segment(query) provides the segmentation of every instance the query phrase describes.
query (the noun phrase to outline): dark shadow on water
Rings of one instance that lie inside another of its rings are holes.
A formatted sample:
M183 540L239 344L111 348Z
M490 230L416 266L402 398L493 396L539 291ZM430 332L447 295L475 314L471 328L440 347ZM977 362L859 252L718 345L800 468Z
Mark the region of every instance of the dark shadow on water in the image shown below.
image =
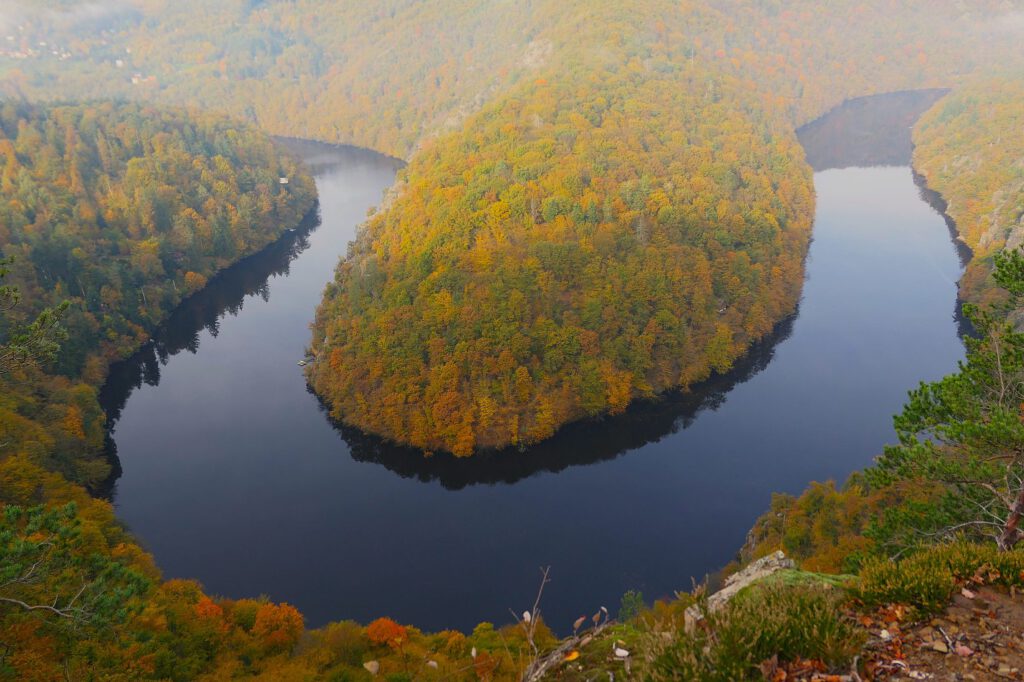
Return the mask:
M944 89L898 92L849 100L820 118L805 125L796 132L805 150L807 161L816 172L854 167L891 166L906 166L910 164L913 148L911 129L919 117L949 91Z
M914 171L913 175L915 184L918 188L921 199L940 215L945 222L950 235L950 239L958 256L962 268L966 268L973 257L973 251L960 237L955 221L947 214L948 203L939 193L929 187L924 176ZM964 313L964 303L958 296L954 303L954 318L956 322L958 335L962 338L970 337L979 338L979 333L969 318Z
M715 376L686 392L675 391L653 400L634 403L622 415L581 421L564 426L551 438L539 444L521 450L514 448L482 453L464 459L442 452L427 457L418 449L400 446L331 419L348 446L354 460L379 464L400 476L425 482L438 481L445 489L456 490L473 485L512 484L541 472L558 472L570 467L587 465L612 459L689 427L702 412L719 408L734 387L749 380L769 365L777 347L792 334L796 313L778 324L768 336L754 345L727 374ZM330 420L326 407L321 401L321 408Z
M966 267L973 257L973 250L960 238L955 221L947 214L948 203L939 193L929 187L925 177L914 171L913 176L915 184L918 188L921 199L943 217L962 267Z
M181 303L143 346L130 357L111 366L108 377L99 394L99 402L107 417L106 453L112 467L111 476L94 492L99 498L112 499L116 491L116 482L122 471L112 433L124 407L134 390L144 385L156 386L160 382L162 366L167 364L169 358L183 351L198 353L201 332L207 330L214 338L218 335L220 320L227 314L236 315L241 311L247 298L256 295L267 301L270 277L288 274L291 261L309 247L308 235L320 225L319 208L315 207L299 225L259 252L241 260L212 277L206 287Z

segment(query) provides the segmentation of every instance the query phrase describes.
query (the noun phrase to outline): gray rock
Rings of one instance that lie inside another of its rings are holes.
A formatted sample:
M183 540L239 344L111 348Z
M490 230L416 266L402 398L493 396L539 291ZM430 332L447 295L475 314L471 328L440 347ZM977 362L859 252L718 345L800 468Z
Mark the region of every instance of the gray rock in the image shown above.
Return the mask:
M779 571L795 568L795 561L786 557L783 551L778 551L753 562L743 569L727 578L722 588L707 599L707 608L709 612L714 612L722 608L738 593L746 587ZM691 632L704 617L700 608L695 605L688 608L685 613L684 620L685 630Z

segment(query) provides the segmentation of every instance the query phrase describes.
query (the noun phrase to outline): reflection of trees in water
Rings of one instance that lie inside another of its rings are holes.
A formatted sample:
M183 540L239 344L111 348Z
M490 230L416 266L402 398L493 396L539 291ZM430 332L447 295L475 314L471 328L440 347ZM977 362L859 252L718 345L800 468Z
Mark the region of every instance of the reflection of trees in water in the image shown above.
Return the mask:
M955 221L947 213L948 203L939 193L927 186L925 178L914 170L913 175L915 184L918 188L921 199L943 217L946 224L952 242L959 258L961 267L965 268L973 257L973 251L960 237ZM958 335L962 338L968 336L977 337L977 332L974 326L964 314L963 309L963 302L958 297L954 302L954 318L957 324Z
M805 150L808 162L816 172L853 167L892 166L910 166L913 149L911 128L921 115L949 91L936 89L892 93L849 100L822 117L798 129L798 136Z
M973 251L966 243L959 238L959 233L955 221L947 214L948 204L939 193L927 186L926 179L915 171L913 171L914 184L918 187L920 198L943 217L962 267L966 266L973 257Z
M331 144L298 138L276 137L277 141L301 160L308 170L315 176L322 175L334 169L347 168L363 163L378 167L383 163L389 163L396 171L406 165L402 160L385 156L378 152L358 147Z
M405 478L415 478L424 482L438 481L443 487L454 490L477 484L511 484L540 472L558 472L567 468L610 460L691 426L702 411L716 409L724 403L729 392L736 386L747 381L769 365L779 344L792 334L796 314L779 323L768 337L754 345L729 373L715 376L689 391L670 393L657 400L633 404L622 415L582 421L563 427L550 439L524 450L508 449L461 458L444 453L426 457L420 450L394 445L380 438L336 422L332 422L348 445L354 460L376 463Z
M268 302L270 294L269 280L273 276L288 275L291 261L309 247L308 235L320 224L319 213L316 209L298 226L261 251L240 261L211 278L207 286L181 303L145 344L132 356L113 365L99 395L100 403L107 416L107 453L113 468L111 475L98 491L99 496L109 498L121 473L121 467L116 452L116 445L111 434L132 392L143 385L157 386L161 377L161 368L173 356L184 350L194 354L199 350L201 332L205 330L215 337L219 334L220 321L226 314L237 315L243 308L247 298L255 295Z

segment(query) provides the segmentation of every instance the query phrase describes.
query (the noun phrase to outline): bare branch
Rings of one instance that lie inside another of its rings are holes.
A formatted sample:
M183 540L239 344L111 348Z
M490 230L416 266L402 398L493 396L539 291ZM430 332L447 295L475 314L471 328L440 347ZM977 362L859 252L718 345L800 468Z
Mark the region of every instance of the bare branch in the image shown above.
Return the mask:
M25 610L30 611L45 611L50 612L62 618L72 619L76 617L78 610L67 610L49 605L31 605L20 600L6 597L0 597L0 602L7 603L21 607Z

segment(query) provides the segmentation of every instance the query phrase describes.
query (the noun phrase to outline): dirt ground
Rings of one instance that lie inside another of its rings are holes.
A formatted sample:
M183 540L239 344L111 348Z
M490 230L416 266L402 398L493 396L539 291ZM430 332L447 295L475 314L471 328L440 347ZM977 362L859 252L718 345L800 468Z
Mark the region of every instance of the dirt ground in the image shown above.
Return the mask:
M984 586L963 588L945 612L928 621L912 624L901 624L903 613L898 610L882 612L870 628L872 637L868 644L868 669L875 680L932 680L938 682L972 680L1024 680L1024 592Z

